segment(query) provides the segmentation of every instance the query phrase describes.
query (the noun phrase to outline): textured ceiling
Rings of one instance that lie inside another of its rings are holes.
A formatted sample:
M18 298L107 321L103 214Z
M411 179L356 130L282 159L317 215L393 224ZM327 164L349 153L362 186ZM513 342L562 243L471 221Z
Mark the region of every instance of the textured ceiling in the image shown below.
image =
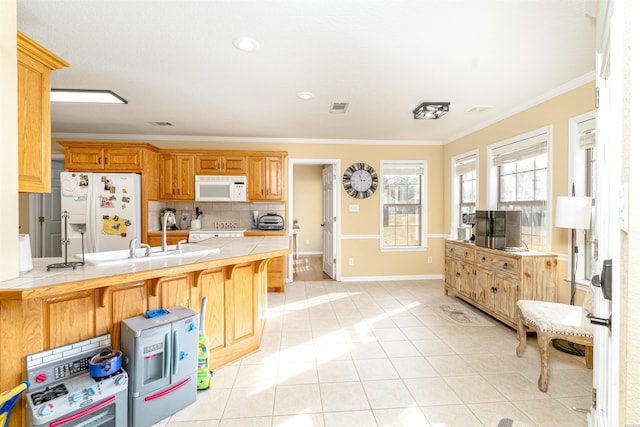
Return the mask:
M69 68L53 72L52 88L110 89L129 101L128 105L53 104L52 129L55 134L99 134L122 136L142 135L150 138L242 138L416 141L448 141L515 112L550 95L592 80L595 66L594 19L586 15L585 0L213 0L207 1L17 0L19 30L70 63ZM451 111L439 120L413 120L412 110L423 101L451 101ZM249 35L261 44L256 52L246 53L233 48L232 39ZM329 114L330 103L350 102L345 114ZM295 98L298 91L312 91L316 96L307 102ZM478 105L494 107L481 113L468 112ZM171 122L173 127L150 126L154 121Z

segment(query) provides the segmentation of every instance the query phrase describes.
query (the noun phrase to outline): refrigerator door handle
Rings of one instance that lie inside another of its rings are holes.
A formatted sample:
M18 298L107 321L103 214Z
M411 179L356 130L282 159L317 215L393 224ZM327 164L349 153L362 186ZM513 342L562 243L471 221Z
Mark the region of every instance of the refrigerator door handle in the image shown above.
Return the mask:
M165 338L164 365L163 378L167 378L169 376L170 362L171 357L170 356L170 335L168 332L166 335L165 333Z
M173 361L173 375L177 375L178 374L179 352L179 335L178 330L174 330L173 337L173 353L172 357Z
M97 234L98 230L97 227L98 221L96 218L97 213L96 204L99 202L96 195L95 188L96 184L93 182L92 188L92 192L87 203L87 207L88 213L86 223L86 227L85 234L89 236L88 248L88 252L98 252L97 243Z

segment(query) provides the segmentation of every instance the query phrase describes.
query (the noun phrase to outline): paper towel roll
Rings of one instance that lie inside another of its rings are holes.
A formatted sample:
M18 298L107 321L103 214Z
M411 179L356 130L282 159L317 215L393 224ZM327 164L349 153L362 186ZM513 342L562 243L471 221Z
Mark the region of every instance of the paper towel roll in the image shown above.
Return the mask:
M32 258L30 242L30 236L27 234L19 234L19 272L26 272L32 270L33 267L32 262Z

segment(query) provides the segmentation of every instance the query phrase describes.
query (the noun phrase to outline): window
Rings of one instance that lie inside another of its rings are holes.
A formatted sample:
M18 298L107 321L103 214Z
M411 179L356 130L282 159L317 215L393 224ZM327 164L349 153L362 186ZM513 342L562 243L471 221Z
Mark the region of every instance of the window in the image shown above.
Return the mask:
M451 222L452 226L452 234L456 227L461 227L463 224L461 219L463 214L474 213L476 209L477 195L477 159L478 155L477 152L473 152L454 157L453 162L453 183L452 187L453 195L452 199L453 203L452 209L453 217Z
M386 249L423 249L426 245L426 161L381 161L381 181L382 185L381 206L381 248Z
M494 206L499 210L522 210L522 228L521 232L523 244L530 249L544 251L548 250L549 244L547 237L549 233L548 212L548 193L550 168L548 166L547 143L549 139L550 129L531 133L497 145L490 148L490 156L492 160L494 199Z
M575 185L575 193L579 196L593 197L593 206L591 212L591 226L587 231L577 230L577 239L576 243L578 248L577 256L576 279L580 281L589 281L592 276L599 273L598 268L597 246L596 211L595 207L596 199L596 125L593 111L571 120L574 125L569 127L574 132L570 138L570 169L573 173L570 177L569 186Z

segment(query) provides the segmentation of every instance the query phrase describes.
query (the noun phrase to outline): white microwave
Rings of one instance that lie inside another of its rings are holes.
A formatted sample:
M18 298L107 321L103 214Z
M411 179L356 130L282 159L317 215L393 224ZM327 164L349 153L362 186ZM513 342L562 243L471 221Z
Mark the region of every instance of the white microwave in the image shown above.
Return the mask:
M206 202L246 202L247 198L247 191L246 176L223 176L199 175L195 177L195 200Z

